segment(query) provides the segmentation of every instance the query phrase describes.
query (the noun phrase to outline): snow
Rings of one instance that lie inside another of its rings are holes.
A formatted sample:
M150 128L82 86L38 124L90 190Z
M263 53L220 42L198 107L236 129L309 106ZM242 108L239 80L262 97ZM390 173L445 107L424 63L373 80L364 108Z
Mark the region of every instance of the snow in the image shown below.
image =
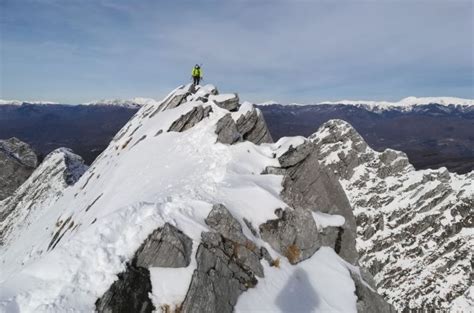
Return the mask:
M471 286L464 294L463 296L457 298L452 301L452 312L459 313L473 313L474 311L474 286Z
M350 275L350 271L345 262L330 248L322 247L309 259L302 262L297 266L293 266L285 259L280 259L280 267L270 267L265 263L265 278L260 280L256 287L247 291L240 296L235 309L235 313L254 312L338 312L344 313L357 312L355 291L355 287Z
M215 101L219 103L227 101L235 98L237 96L234 94L221 94L217 95L210 95L209 97L209 101Z
M273 145L277 147L274 151L276 155L277 159L278 158L286 152L291 147L294 149L299 146L305 143L308 140L304 137L300 136L297 136L293 137L282 137Z
M318 228L319 229L332 226L333 227L338 227L343 226L345 222L345 218L343 216L339 215L334 215L321 212L312 212L313 218L314 218Z
M279 144L258 146L248 142L231 145L216 143L215 127L218 120L229 112L209 102L213 110L208 118L183 133L165 132L174 121L197 105L203 105L201 101L190 100L178 107L151 115L161 102L149 101L115 137L110 144L75 185L61 189L59 198L57 193L42 195L45 206L35 212L35 219L21 226L21 233L12 233L7 244L0 249L0 312L64 312L68 311L93 312L95 302L110 286L141 244L153 230L168 223L176 226L192 239L194 252L199 245L202 231L209 230L204 220L215 203L223 203L244 226L243 217L247 218L254 226L275 218L274 209L287 206L280 197L282 175L259 175L268 166L279 166L273 155ZM266 278L260 281L256 289L249 290L239 301L236 311L243 312L247 308L261 308L310 307L323 311L355 312L354 285L345 266L333 250L323 248L312 259L291 267L285 260L281 261L281 269L266 267ZM183 300L196 263L194 259L189 267L178 269L151 268L152 300L157 308L178 303ZM335 225L341 222L340 217L318 215L321 225ZM261 245L265 245L273 256L279 255L243 226L245 235ZM232 116L236 118L252 109L252 104L245 104ZM296 302L284 296L305 291ZM55 233L60 239L53 249L48 249ZM179 87L168 96L185 93L186 87ZM286 141L300 144L302 138ZM302 290L298 280L310 288ZM157 130L165 130L159 136ZM69 225L61 227L67 220Z

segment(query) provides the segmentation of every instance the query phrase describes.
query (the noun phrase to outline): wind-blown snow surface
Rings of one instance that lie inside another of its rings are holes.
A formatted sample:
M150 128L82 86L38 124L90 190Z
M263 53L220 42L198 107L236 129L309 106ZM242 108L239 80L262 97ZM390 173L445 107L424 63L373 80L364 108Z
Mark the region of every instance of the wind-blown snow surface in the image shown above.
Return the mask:
M244 216L255 226L275 218L274 209L285 206L280 197L282 175L259 175L268 166L279 166L274 154L278 145L268 144L258 146L249 142L227 145L216 143L216 122L229 112L210 102L205 104L189 95L188 101L175 108L159 112L156 103L146 104L120 132L76 184L64 189L60 198L41 209L37 209L36 220L22 227L21 236L13 232L0 251L0 312L92 312L96 301L109 287L148 235L166 222L175 226L192 238L194 252L199 245L201 232L209 230L204 221L214 203L223 203L241 223ZM265 278L260 279L256 287L242 294L235 308L237 312L264 310L274 312L282 312L297 308L323 312L356 312L355 286L351 278L348 265L330 248L321 248L313 257L295 266L291 266L282 258L280 268L266 268ZM176 305L183 300L196 264L194 259L187 268L173 269L151 268L151 275L154 305L158 308L163 304ZM211 105L213 111L208 118L182 133L167 131L175 120L198 105ZM244 228L245 235L260 245L265 246L274 257L278 255L270 246ZM235 119L251 108L247 103L231 116ZM340 217L330 218L326 216L320 224L340 223ZM171 95L185 92L185 87L174 91ZM302 299L298 301L290 297L290 293ZM213 87L209 86L201 89L197 94Z
M332 169L338 175L353 208L357 221L357 248L361 256L360 263L373 273L380 293L399 310L408 309L416 309L424 311L442 310L456 312L474 312L474 291L472 287L474 239L473 217L474 211L474 171L464 175L450 173L445 169L416 171L409 163L404 153L388 149L383 152L377 152L371 149L357 132L347 123L341 120L333 120L326 123L310 138L318 147L320 162Z

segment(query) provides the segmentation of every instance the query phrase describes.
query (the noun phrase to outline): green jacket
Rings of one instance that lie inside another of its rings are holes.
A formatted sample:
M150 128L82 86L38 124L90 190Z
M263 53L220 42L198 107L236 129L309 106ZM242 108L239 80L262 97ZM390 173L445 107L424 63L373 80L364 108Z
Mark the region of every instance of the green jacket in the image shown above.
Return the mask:
M202 70L199 68L194 67L192 71L192 77L202 77Z

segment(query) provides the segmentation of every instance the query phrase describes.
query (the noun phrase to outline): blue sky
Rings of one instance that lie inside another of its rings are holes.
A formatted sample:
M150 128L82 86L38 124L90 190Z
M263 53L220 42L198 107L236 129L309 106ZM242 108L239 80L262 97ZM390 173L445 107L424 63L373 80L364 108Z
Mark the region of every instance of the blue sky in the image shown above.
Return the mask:
M474 98L474 1L406 1L402 0L356 1L343 0L339 1L200 1L42 0L0 0L1 22L0 99L48 100L66 103L78 103L101 98L161 97L179 84L189 82L191 68L196 63L203 63L205 83L213 83L223 91L238 91L242 99L258 102L272 99L283 102L308 102L343 99L396 100L408 96L451 96Z

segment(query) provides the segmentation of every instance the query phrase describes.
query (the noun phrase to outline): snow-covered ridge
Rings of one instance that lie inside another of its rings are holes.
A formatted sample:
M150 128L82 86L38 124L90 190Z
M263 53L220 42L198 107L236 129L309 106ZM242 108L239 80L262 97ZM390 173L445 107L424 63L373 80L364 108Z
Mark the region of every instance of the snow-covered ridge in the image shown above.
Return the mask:
M188 85L177 88L159 103L144 105L113 139L107 148L75 183L65 184L61 170L74 174L84 167L71 156L63 159L64 151L49 157L22 188L26 192L0 204L0 212L7 212L13 222L0 225L4 246L0 245L0 312L149 312L170 311L193 312L360 312L368 306L376 312L391 312L388 306L367 284L357 264L355 249L355 220L347 198L339 182L318 165L314 148L293 149L292 145L306 141L302 137L273 143L260 111L248 103L240 104L237 95L220 95L214 86L195 87ZM324 174L325 180L311 181L318 174ZM312 194L331 196L313 199Z
M305 104L299 103L291 103L286 105L295 106L320 105L346 105L360 107L373 111L400 110L409 111L415 107L432 104L436 104L444 106L448 106L452 105L457 107L459 106L463 107L474 106L474 99L468 99L452 97L415 97L407 97L396 102L382 101L354 100L324 101L316 103L309 103ZM268 101L263 103L259 103L260 106L279 104L274 101Z

